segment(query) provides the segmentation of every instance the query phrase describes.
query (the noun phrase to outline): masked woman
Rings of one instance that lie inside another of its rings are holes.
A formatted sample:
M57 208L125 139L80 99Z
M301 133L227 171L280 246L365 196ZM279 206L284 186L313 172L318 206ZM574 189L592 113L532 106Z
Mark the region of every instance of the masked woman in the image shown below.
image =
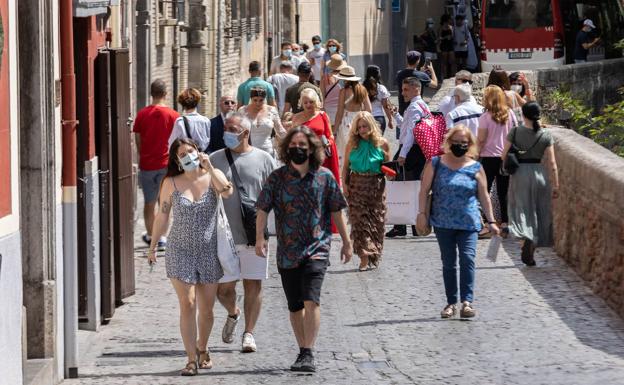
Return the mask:
M196 376L198 369L211 369L212 363L207 347L209 337L213 324L213 306L215 301L219 280L224 274L217 256L217 225L218 203L221 197L226 198L232 194L233 188L223 173L212 166L207 155L199 152L196 143L186 138L175 139L170 148L167 174L162 182L159 197L160 210L155 219L152 242L148 251L149 264L157 262L155 252L158 238L165 234L169 226L171 212L173 212L173 221L171 225L166 253L166 272L172 283L178 297L180 308L180 328L187 357L187 364L181 372L183 376Z

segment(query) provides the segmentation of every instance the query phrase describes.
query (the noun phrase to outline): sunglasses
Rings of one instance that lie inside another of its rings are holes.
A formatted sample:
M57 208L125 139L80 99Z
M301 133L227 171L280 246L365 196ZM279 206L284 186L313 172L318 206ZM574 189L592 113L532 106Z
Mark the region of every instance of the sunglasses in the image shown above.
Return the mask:
M335 45L328 45L328 47L338 47Z
M234 105L237 103L234 101L224 101L223 103L226 105Z
M457 79L463 83L473 84L473 81L465 79Z

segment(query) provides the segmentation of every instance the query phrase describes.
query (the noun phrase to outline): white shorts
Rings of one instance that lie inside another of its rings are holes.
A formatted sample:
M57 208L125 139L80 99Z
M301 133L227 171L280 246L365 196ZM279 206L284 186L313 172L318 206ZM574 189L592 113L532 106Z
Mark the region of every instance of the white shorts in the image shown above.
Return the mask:
M268 267L269 253L266 257L258 257L255 253L255 246L240 245L236 245L236 249L240 260L240 276L224 276L218 281L221 283L236 281L240 279L257 280L264 280L268 278Z

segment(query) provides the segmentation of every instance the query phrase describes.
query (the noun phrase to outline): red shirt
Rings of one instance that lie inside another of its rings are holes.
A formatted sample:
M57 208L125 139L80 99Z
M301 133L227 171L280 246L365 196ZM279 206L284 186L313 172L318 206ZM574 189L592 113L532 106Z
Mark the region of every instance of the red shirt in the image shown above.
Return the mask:
M180 116L175 110L168 107L160 105L150 105L140 110L137 115L134 125L133 132L140 134L140 142L139 167L141 170L150 171L166 168L168 163L168 140L171 134L175 120Z

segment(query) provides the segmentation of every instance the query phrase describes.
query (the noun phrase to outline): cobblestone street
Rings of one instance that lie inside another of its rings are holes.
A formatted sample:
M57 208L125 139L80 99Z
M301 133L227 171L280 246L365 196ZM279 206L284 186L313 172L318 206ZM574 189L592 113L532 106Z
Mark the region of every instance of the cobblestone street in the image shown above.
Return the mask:
M438 250L434 236L387 240L381 269L364 273L356 272L357 260L345 265L338 264L339 239L334 242L332 265L325 281L322 297L322 324L317 346L318 373L314 375L293 374L288 369L296 356L295 341L290 328L285 300L274 261L270 262L270 277L264 287L264 306L256 332L259 353L240 354L240 334L232 345L222 344L220 333L226 314L220 304L215 307L215 326L209 343L215 367L191 379L177 376L186 361L178 327L178 307L174 291L165 275L164 260L160 260L151 273L143 254L145 250L139 239L141 232L137 227L136 260L137 292L117 310L113 319L97 333L81 332L80 379L67 380L67 384L170 384L177 383L246 384L250 383L285 384L347 384L351 383L400 384L622 384L624 376L624 322L584 285L580 279L551 251L537 251L538 267L526 268L519 261L519 246L512 240L506 240L495 263L485 258L487 241L480 241L477 263L476 307L479 313L473 321L441 320L438 313L445 303Z

